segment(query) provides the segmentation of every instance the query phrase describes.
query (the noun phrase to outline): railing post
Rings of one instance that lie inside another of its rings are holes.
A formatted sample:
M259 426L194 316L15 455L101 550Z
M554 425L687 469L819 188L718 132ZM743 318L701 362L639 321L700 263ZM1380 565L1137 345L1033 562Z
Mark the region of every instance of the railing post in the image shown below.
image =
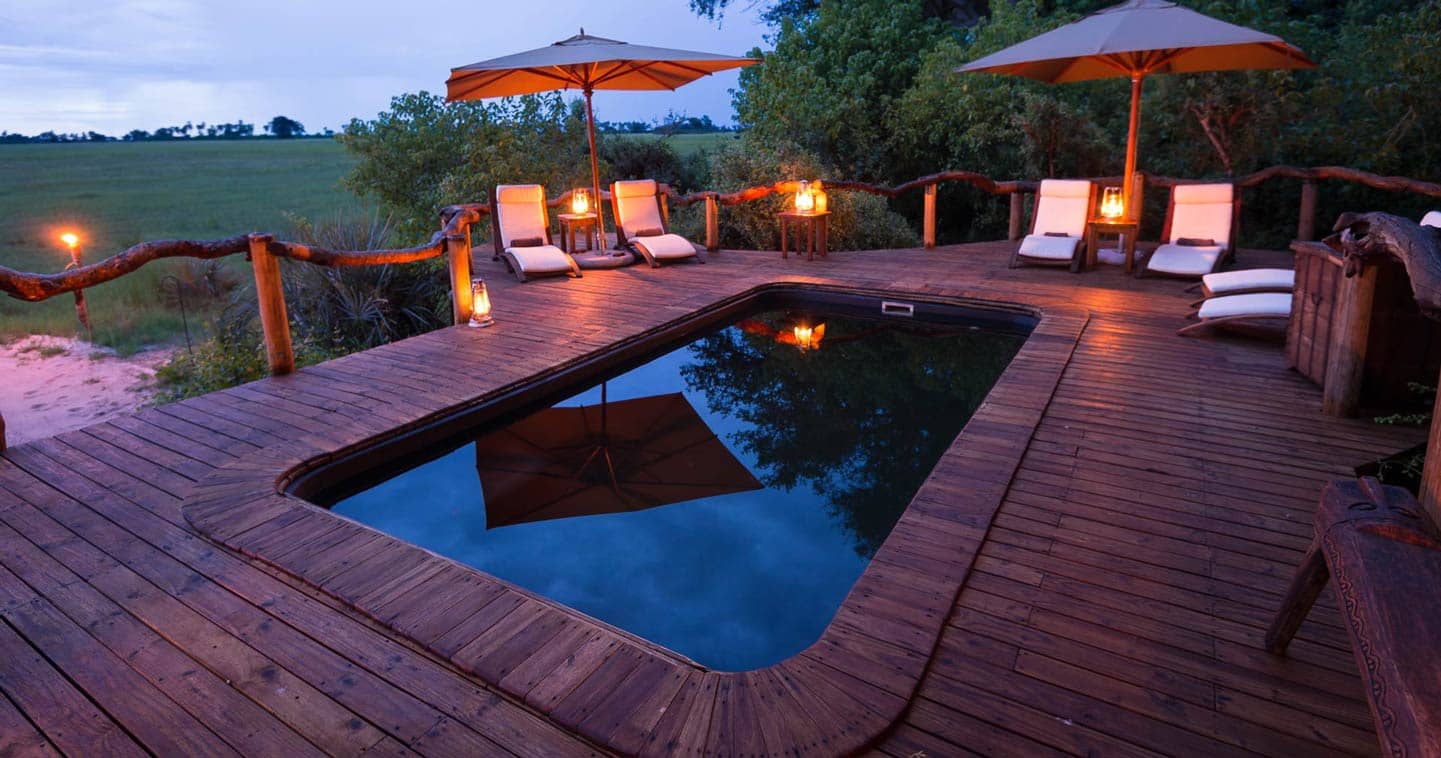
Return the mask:
M469 222L460 225L458 230L446 236L444 244L448 261L448 268L451 290L453 323L459 325L470 320L473 308L473 295L471 284L472 247Z
M3 414L0 414L0 453L5 450L7 445L6 441L5 424Z
M1010 210L1008 238L1012 241L1021 239L1022 220L1024 213L1024 195L1019 191L1013 191L1010 195Z
M1315 180L1307 179L1302 181L1298 226L1297 239L1304 241L1310 241L1315 239L1315 220L1317 200L1317 188Z
M717 252L720 248L718 217L718 202L714 193L706 195L705 202L705 225L706 247L709 252Z
M269 252L267 246L273 239L270 235L252 234L249 238L249 252L254 272L259 312L271 374L277 376L291 373L294 369L294 358L278 259Z
M936 244L936 205L937 183L926 184L924 190L923 244L926 249L933 249Z
M1336 319L1332 325L1332 337L1323 383L1323 411L1331 416L1346 417L1355 416L1359 408L1379 266L1364 265L1355 277L1340 279Z

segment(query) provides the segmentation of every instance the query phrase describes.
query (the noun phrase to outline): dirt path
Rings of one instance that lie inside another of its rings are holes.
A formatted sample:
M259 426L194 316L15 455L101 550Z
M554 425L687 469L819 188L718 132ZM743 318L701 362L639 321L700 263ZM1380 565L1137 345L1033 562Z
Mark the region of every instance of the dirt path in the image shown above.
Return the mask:
M153 349L125 358L118 357L111 351L76 339L47 336L31 336L0 345L0 414L3 418L6 442L11 446L101 422L115 415L132 412L147 402L154 393L154 370L173 355L174 348Z

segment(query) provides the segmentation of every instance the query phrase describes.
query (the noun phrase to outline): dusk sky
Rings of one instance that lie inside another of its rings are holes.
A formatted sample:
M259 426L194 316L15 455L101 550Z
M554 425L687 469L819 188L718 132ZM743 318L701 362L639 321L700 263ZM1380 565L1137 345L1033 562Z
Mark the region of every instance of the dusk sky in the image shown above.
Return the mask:
M109 134L194 122L247 122L262 124L278 113L294 118L313 131L340 127L352 117L371 118L399 93L423 90L442 93L449 68L549 44L585 29L591 34L645 44L739 55L762 44L766 29L741 2L719 26L692 15L685 0L571 0L455 2L451 0L254 0L234 3L198 0L21 0L0 5L0 130L24 133L97 131ZM595 99L598 121L651 120L672 111L731 122L730 90L739 76L733 70L699 81L671 93L604 92Z

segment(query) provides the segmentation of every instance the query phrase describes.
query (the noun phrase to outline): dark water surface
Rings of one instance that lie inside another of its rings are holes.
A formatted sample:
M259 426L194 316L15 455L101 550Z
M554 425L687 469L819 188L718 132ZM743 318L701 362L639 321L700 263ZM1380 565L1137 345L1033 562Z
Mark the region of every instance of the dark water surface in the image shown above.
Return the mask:
M709 334L606 381L603 423L600 384L501 429L478 429L475 438L332 506L339 513L536 592L719 670L748 670L770 665L799 652L818 638L921 484L1025 340L1019 332L792 310L765 312ZM817 347L803 351L796 343L794 326L823 324L826 329Z

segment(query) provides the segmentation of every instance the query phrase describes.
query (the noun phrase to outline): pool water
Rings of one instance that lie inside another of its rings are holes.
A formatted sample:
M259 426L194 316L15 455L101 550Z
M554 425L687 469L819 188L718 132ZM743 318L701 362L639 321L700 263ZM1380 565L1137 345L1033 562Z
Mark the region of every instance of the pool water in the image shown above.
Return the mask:
M807 309L764 311L694 339L547 408L499 428L483 428L425 455L427 461L333 504L333 511L496 576L670 649L714 670L739 671L767 666L798 653L818 638L931 469L960 431L1025 339L1021 330L962 323L930 323L894 317L864 318L849 312Z

